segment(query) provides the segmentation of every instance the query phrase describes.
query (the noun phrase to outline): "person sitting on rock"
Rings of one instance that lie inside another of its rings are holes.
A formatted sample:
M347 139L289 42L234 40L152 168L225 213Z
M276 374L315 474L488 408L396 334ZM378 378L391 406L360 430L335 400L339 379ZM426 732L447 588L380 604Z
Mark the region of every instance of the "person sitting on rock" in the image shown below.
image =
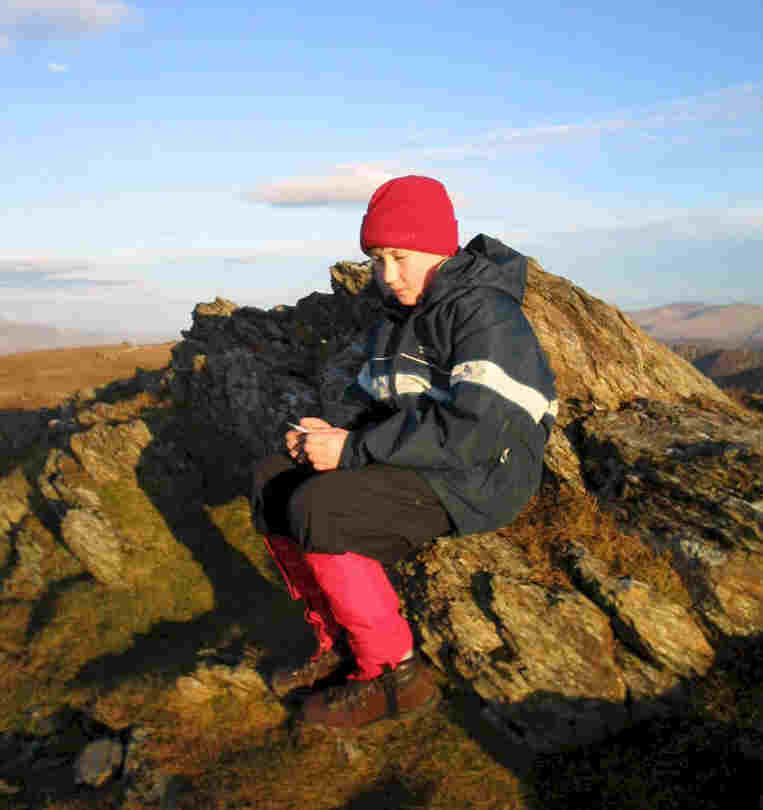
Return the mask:
M263 459L255 465L252 502L254 521L284 576L292 596L306 600L306 617L317 635L318 651L304 666L276 671L271 686L280 697L300 687L312 687L354 658L354 670L343 682L312 691L301 706L304 723L353 728L437 702L438 693L415 649L411 629L399 611L399 598L383 568L414 552L436 537L488 531L509 523L539 487L544 449L556 412L554 377L534 332L520 309L527 272L527 258L496 240L480 234L461 250L452 203L443 184L428 177L406 176L387 181L372 195L360 232L361 249L372 259L375 279L385 298L384 316L370 334L367 361L329 419L301 417L300 429L285 432L286 452Z

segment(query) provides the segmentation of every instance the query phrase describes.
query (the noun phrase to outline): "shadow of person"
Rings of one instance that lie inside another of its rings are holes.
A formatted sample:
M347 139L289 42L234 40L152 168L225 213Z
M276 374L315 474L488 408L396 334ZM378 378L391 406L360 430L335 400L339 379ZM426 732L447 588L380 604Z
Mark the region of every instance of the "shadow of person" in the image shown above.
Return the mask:
M129 649L90 660L75 676L73 686L98 686L99 691L112 689L128 678L153 672L168 680L193 672L203 651L212 651L218 659L232 665L242 662L245 648L256 648L257 668L267 681L274 661L308 656L313 650L314 639L303 619L301 603L292 602L285 588L272 584L279 579L274 565L262 548L262 540L250 525L236 547L211 517L214 508L234 504L240 512L249 483L239 474L227 475L225 466L226 448L238 459L230 468L241 470L241 447L222 436L203 435L196 429L157 413L155 421L150 413L141 416L151 427L154 439L143 451L137 466L137 481L176 539L190 551L213 590L213 607L191 621L156 621L146 633L136 635ZM216 449L212 457L207 450L211 445Z

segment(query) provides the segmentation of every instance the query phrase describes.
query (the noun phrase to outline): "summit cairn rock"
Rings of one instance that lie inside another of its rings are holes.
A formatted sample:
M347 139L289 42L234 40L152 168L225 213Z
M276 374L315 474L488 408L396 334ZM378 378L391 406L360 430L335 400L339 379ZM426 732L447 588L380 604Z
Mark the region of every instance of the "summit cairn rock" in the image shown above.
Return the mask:
M333 294L313 293L292 306L279 306L267 311L254 307L240 307L221 298L194 308L192 329L183 332L185 339L173 347L173 395L194 413L199 422L227 440L226 466L238 466L238 473L247 478L252 459L282 449L286 423L307 415L319 415L336 400L354 375L362 357L364 331L378 318L381 303L372 288L370 267L365 263L339 262L330 269Z
M733 401L691 365L650 337L621 312L530 260L524 309L556 373L560 410L546 453L543 491L525 511L522 539L513 537L516 526L466 538L439 538L417 556L400 563L392 573L422 650L443 674L479 695L489 716L510 738L537 752L601 738L644 716L672 711L687 698L687 682L708 671L729 639L753 637L763 629L763 528L760 417ZM292 306L265 311L219 299L195 308L192 327L173 351L172 392L208 429L237 450L226 460L246 476L253 459L282 448L286 422L305 416L336 416L340 394L360 369L366 332L379 316L379 300L369 265L343 262L331 268L332 295L314 293ZM593 504L621 533L597 546L596 530L568 523L561 533L568 499ZM543 565L531 542L533 521L551 527Z

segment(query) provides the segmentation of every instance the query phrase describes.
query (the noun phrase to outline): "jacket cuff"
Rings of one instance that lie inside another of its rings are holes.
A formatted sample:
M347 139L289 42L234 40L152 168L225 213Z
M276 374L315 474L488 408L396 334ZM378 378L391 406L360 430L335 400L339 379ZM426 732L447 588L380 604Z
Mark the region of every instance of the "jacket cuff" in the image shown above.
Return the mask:
M356 446L358 438L358 431L349 431L346 437L338 463L337 469L347 469L362 466L356 460Z

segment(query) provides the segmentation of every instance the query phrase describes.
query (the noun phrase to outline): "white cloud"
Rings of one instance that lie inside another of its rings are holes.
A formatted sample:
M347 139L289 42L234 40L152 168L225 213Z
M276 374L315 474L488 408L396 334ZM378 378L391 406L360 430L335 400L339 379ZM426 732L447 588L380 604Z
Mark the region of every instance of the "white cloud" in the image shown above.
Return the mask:
M336 166L331 174L325 175L296 177L261 186L250 192L245 192L240 196L251 202L264 202L276 207L312 207L354 204L366 205L372 195L380 185L393 178L410 174L429 174L410 167L360 164ZM463 204L466 200L465 194L451 189L448 193L455 205Z
M89 33L122 23L130 16L136 14L136 9L121 0L5 0L0 9L0 26L14 30L17 34L30 36L41 33L57 32L67 34ZM8 41L9 35L3 35Z
M244 199L255 202L265 202L275 206L323 206L352 203L367 203L369 198L378 186L398 175L381 168L369 165L340 165L331 175L298 177L277 181L243 194Z
M60 63L50 62L47 67L50 72L57 73L61 73L68 72L68 65L62 64Z
M126 273L132 275L133 268L164 264L180 264L191 261L220 260L230 264L255 264L265 259L284 258L302 258L329 261L355 257L362 258L356 234L344 238L334 239L328 238L265 240L243 242L227 241L223 244L181 249L156 245L137 248L111 248L107 254L80 258L74 257L63 259L53 254L0 254L0 273L43 273L47 276L74 279L92 278L97 281L124 282Z
M422 149L415 154L431 159L448 159L474 157L492 157L514 147L542 145L596 137L630 131L638 131L654 139L654 132L663 133L686 125L711 124L724 127L725 134L745 135L750 131L739 125L740 120L763 113L763 84L748 82L721 90L628 111L621 111L607 117L585 121L542 124L527 127L496 130L463 142Z
M638 209L602 212L601 220L597 223L594 219L565 228L544 231L547 235L562 234L574 234L584 239L596 234L602 237L610 233L614 245L629 235L635 240L641 239L645 233L660 234L661 238L691 240L698 243L720 239L763 239L763 208L741 208L716 209L706 208L693 211L668 210L651 212Z
M7 35L0 33L0 51L5 50L10 48L10 39Z
M667 213L655 216L633 214L601 225L554 231L527 233L510 240L507 234L500 234L512 247L537 258L547 270L569 278L589 292L627 308L635 308L678 300L702 300L720 303L735 299L763 305L763 295L759 281L759 267L763 234L763 208L741 208L734 209L705 209L700 211Z
M122 287L136 283L112 272L103 272L88 261L69 261L22 257L0 257L0 287L5 297L10 289L16 292L24 290L71 290L97 288Z
M21 290L3 291L0 316L22 323L41 323L52 326L103 331L113 334L123 332L127 335L150 334L166 339L177 336L180 329L190 326L192 309L197 301L190 297L181 301L165 297L159 291L134 288L125 290L84 288L76 290Z

